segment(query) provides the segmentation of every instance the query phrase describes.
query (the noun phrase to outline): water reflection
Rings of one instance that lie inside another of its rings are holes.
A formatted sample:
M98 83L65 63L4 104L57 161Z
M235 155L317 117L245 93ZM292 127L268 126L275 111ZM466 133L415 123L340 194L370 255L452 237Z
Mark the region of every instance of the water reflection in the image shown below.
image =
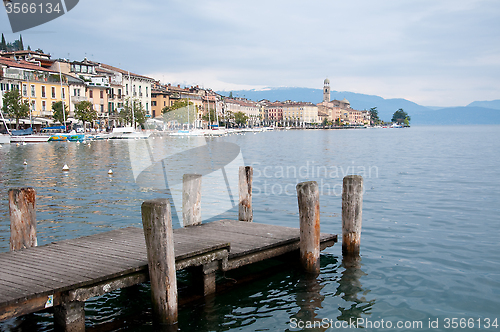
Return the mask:
M364 289L360 281L360 278L367 275L361 268L362 258L358 255L344 255L342 261L342 265L345 269L342 273L335 296L340 296L347 302L352 302L351 306L347 308L338 307L341 314L336 319L350 323L357 320L357 318L361 318L362 314L369 315L371 310L375 304L375 300L367 300L364 295L366 295L369 291L368 289Z
M322 324L324 318L318 317L317 311L323 307L322 304L326 296L320 294L325 285L321 283L318 276L311 274L304 274L299 280L298 284L299 292L297 293L296 302L300 309L291 319L291 327L293 328L296 321L301 323L296 325L301 328L304 327L311 331L324 331L329 327ZM310 325L312 328L306 328Z

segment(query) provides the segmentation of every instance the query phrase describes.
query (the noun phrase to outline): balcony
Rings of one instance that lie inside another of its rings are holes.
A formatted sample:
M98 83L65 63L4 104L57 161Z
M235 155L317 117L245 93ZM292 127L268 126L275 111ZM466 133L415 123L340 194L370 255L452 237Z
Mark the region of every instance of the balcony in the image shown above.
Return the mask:
M88 100L86 96L71 96L70 98L71 102L76 103L83 101L87 101Z

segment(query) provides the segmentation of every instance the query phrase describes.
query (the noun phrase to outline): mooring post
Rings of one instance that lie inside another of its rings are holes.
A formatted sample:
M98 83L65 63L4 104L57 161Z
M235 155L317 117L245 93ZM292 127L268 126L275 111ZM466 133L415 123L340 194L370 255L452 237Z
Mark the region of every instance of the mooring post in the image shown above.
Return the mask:
M75 301L71 301L73 302L64 303L58 306L54 307L54 323L56 331L69 332L85 332L85 312L84 310L85 302Z
M253 222L252 197L252 190L253 168L250 166L240 166L239 169L239 220L244 221Z
M12 251L37 246L36 217L36 192L34 188L28 187L26 188L8 190L10 219L10 250Z
M182 198L183 218L183 226L190 226L197 225L201 224L201 183L202 175L198 174L183 174L183 194Z
M318 185L316 181L298 183L296 187L298 200L300 223L300 260L302 265L307 272L316 274L320 272L320 219L319 196L319 192Z
M358 255L360 250L360 243L362 223L362 211L363 189L363 180L362 176L356 175L350 175L343 178L342 206L342 251L344 255Z
M171 325L176 324L178 316L177 287L174 246L172 223L170 201L167 199L156 199L143 202L141 209L144 233L146 242L152 301L153 314L155 318L155 322L166 325Z

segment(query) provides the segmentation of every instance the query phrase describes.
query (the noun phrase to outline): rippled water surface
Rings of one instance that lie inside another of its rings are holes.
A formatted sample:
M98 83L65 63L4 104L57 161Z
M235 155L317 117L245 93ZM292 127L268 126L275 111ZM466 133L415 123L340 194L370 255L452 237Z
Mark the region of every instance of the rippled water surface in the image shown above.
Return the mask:
M500 320L500 210L500 127L496 126L449 127L414 127L407 129L377 129L322 131L293 130L231 136L210 141L232 142L239 146L245 164L254 166L254 218L256 222L298 227L298 213L295 186L300 181L317 180L321 191L321 226L323 232L341 233L341 185L344 174L364 175L363 225L361 259L343 262L340 244L323 251L321 276L311 279L291 267L280 267L276 271L242 287L236 287L205 301L196 301L180 306L179 329L185 331L296 331L293 322L322 321L331 324L362 318L369 330L392 330L379 325L382 319L393 324L422 322L422 330L445 330L447 318L474 319L474 331L487 320ZM136 183L129 153L131 142L109 140L77 145L73 143L51 143L3 146L0 151L0 251L9 251L8 188L30 186L37 189L38 245L128 226L141 227L140 206L143 200L169 196L165 189L140 186ZM149 286L145 285L115 292L86 302L86 326L93 331L153 331L149 298ZM51 314L44 313L0 323L0 331L52 331L53 323ZM204 139L167 137L148 141L150 146L169 155L205 144ZM237 218L236 208L223 213L223 217ZM438 329L429 329L429 323L437 320ZM60 171L65 163L71 168L67 174ZM219 275L220 280L241 277ZM366 319L375 324L372 329ZM113 176L106 174L111 167Z

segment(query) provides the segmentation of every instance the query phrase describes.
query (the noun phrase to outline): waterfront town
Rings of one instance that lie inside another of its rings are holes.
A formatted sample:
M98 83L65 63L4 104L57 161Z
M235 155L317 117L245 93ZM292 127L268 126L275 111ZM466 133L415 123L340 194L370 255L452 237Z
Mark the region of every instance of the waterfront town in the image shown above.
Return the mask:
M21 127L32 126L36 132L45 127L55 124L53 104L61 101L67 108L68 114L67 123L75 124L79 122L74 113L78 103L86 101L90 103L97 116L88 124L89 128L103 130L127 125L120 113L129 105L137 105L144 113L146 122L153 125L166 122L163 115L168 109L180 101L184 101L195 110L190 121L198 128L204 128L215 122L214 115L222 123L234 125L234 114L243 113L246 122L238 124L249 127L260 126L302 127L314 125L329 124L340 126L364 126L370 124L370 111L352 109L348 100L330 100L330 81L325 78L323 89L323 102L316 104L310 102L255 100L221 95L212 90L197 86L183 87L179 85L165 84L155 79L107 64L91 61L86 58L80 61L71 61L67 59L51 59L51 55L39 50L21 50L17 51L0 51L0 109L3 105L5 92L19 89L22 100L26 101L30 109L30 116L20 120ZM11 128L15 126L15 121L4 115ZM206 117L212 113L212 119Z

